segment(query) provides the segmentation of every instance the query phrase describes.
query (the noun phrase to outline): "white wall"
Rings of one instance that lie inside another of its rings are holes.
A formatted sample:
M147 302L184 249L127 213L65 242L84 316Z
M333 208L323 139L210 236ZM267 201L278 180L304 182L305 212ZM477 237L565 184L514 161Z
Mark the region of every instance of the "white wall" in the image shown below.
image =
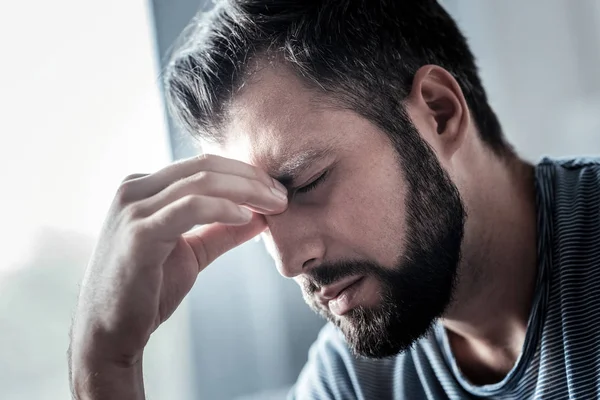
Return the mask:
M465 31L478 58L485 84L494 107L498 113L507 136L525 158L535 161L545 155L557 156L587 154L600 155L600 0L443 0Z
M69 399L66 353L71 315L74 308L80 279L108 205L121 179L129 173L152 171L168 163L170 155L160 95L151 21L146 2L142 0L92 2L73 0L40 1L0 1L0 255L0 398L4 400ZM160 399L191 399L191 376L188 317L184 306L151 341L145 364L149 397Z

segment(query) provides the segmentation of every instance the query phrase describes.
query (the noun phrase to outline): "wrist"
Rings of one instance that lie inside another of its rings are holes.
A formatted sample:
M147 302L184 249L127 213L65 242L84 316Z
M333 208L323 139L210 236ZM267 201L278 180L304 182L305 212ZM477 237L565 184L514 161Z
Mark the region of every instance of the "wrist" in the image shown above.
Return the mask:
M108 339L105 334L97 332L90 332L89 329L79 330L73 329L69 354L71 388L75 399L79 400L128 399L144 399L144 393L142 367L142 354L129 355L119 354L114 345L114 341Z
M145 398L144 392L143 381L142 359L141 358L135 363L127 365L120 363L115 363L91 357L76 357L71 360L71 381L74 398L78 400L102 400L106 399L115 400L127 399L136 400L141 400Z

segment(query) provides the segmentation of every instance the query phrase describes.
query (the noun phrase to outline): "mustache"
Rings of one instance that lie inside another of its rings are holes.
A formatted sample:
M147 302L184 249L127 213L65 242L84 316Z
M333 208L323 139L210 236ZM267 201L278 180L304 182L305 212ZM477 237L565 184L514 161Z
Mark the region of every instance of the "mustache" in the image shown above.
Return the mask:
M307 278L302 284L305 294L312 295L322 287L332 284L344 278L355 275L366 275L381 274L383 268L372 261L364 260L341 260L331 263L325 263L313 268L307 273Z

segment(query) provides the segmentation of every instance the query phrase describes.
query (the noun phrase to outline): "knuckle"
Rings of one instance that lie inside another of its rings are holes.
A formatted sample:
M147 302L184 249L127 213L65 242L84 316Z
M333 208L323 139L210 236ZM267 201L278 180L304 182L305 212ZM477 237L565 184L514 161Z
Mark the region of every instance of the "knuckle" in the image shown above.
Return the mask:
M268 173L264 170L255 166L251 166L252 175L253 179L265 184L271 181L272 179Z
M214 155L208 154L202 154L197 156L199 166L206 166L211 165L214 159Z
M193 211L201 202L201 200L198 196L192 195L185 195L180 201L181 207L185 210L183 211L189 212Z
M258 168L254 168L255 179L266 185L266 183L271 181L272 179L270 175L266 172L263 170Z
M145 216L144 211L140 205L136 204L131 204L125 207L124 207L123 211L124 219L129 222L133 221L137 221L141 219Z
M130 174L125 177L122 181L122 183L123 183L146 176L146 174L136 173L132 174Z
M149 231L149 227L144 223L138 222L139 223L130 224L127 230L126 239L133 248L139 247L144 241L144 240L148 235Z
M192 181L197 184L204 185L209 185L213 184L215 176L215 174L209 171L200 171L193 176Z
M125 179L119 186L115 195L115 199L118 204L123 206L132 200L135 192L135 181Z
M123 208L130 200L130 190L122 185L118 188L114 198L115 205L119 208Z
M262 170L252 165L248 164L249 169L248 167L247 173L248 179L253 180L260 182L264 182L266 178L267 179L268 175Z

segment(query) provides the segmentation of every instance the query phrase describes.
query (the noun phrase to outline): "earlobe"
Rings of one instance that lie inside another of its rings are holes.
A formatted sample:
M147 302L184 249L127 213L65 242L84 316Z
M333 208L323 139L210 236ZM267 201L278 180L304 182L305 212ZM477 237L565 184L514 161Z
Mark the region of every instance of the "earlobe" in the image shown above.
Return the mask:
M430 127L429 130L438 134L430 138L436 142L436 148L450 157L460 148L469 129L470 113L461 89L454 77L447 70L435 65L428 65L420 68L415 75L412 88L409 97L409 102L415 103L418 107L425 114L424 119Z

